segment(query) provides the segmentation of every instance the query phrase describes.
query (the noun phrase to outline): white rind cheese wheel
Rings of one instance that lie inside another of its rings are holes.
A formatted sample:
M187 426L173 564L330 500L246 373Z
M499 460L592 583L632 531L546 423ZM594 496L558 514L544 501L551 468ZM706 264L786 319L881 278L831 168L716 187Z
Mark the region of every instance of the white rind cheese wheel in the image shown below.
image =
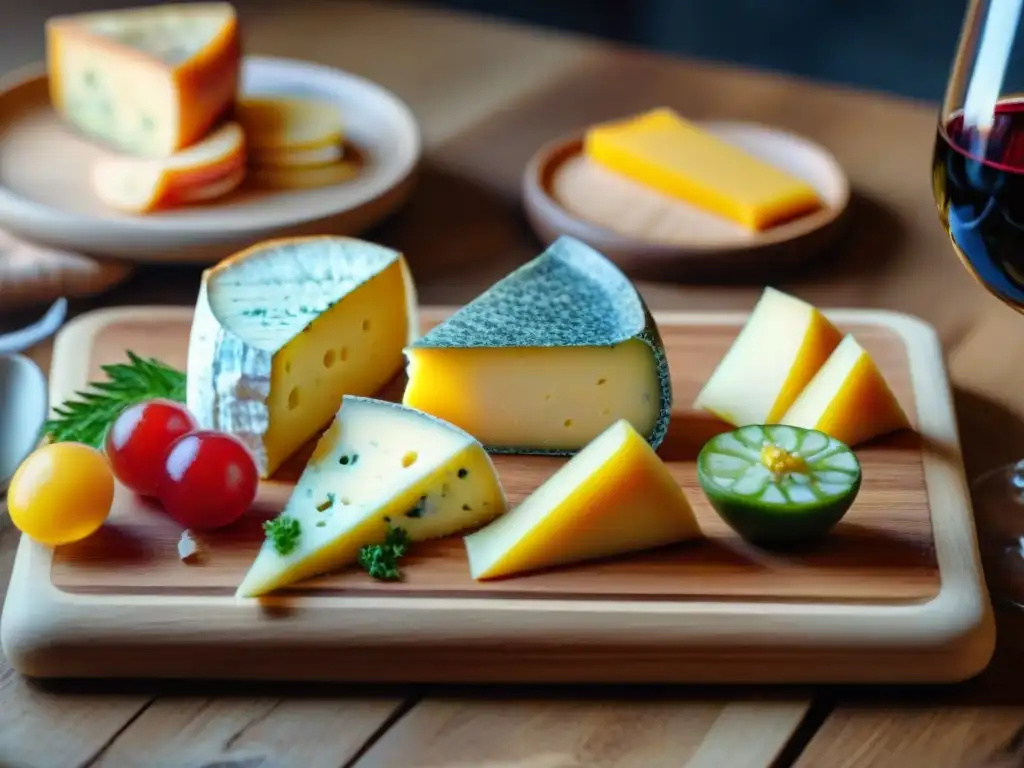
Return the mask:
M203 274L190 336L187 365L187 406L203 427L234 434L252 451L262 478L268 476L331 421L345 395L373 395L403 369L403 347L417 336L416 289L404 258L399 252L371 243L347 237L315 236L266 241L225 260Z
M51 101L56 111L83 133L125 151L148 156L167 156L198 141L232 108L236 95L242 54L235 10L227 3L197 3L91 13L53 18L46 23L48 77Z
M307 98L287 96L249 96L240 98L235 108L235 117L246 132L248 144L256 151L289 149L293 150L321 148L326 145L341 145L343 138L343 126L341 113L337 106L330 102Z
M245 178L245 138L237 123L229 123L218 129L202 142L167 158L142 158L127 156L105 156L98 159L92 170L92 183L97 194L107 205L126 212L144 213L185 204L210 200L232 192Z

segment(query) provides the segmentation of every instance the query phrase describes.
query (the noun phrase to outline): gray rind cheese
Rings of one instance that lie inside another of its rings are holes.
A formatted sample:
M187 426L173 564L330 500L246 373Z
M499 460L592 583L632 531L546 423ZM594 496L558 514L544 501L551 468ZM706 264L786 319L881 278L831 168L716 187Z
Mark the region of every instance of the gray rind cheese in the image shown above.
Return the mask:
M403 403L434 414L473 433L491 452L570 455L623 417L656 448L664 439L670 419L672 396L670 374L663 343L655 321L635 286L609 259L578 240L562 236L537 258L515 270L406 349L408 383Z

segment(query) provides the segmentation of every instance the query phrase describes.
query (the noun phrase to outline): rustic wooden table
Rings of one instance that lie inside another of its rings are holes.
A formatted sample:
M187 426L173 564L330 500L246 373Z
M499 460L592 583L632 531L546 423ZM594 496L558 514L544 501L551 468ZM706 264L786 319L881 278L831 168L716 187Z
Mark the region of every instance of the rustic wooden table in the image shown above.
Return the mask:
M248 48L253 53L299 57L345 68L376 80L405 98L422 121L430 161L412 204L374 237L406 250L426 303L461 303L539 250L516 207L520 171L532 151L547 139L595 120L666 103L693 117L753 120L792 129L829 146L849 172L855 190L854 217L846 239L811 268L778 284L822 305L894 308L919 315L937 326L949 356L969 474L1024 454L1024 399L1016 363L1024 348L1024 323L976 286L956 261L933 211L928 171L936 107L797 81L788 78L668 59L535 30L388 5L295 1L245 10ZM523 690L183 686L39 685L27 682L0 662L0 767L94 766L164 768L376 767L385 768L599 768L603 766L745 768L794 765L800 768L1024 766L1024 701L1019 646L1024 636L1024 614L999 610L999 650L989 670L970 684L939 689L773 690L686 688ZM76 313L105 304L191 304L198 284L197 270L151 269L100 301L75 305ZM654 308L748 308L759 294L759 287L641 285ZM0 582L6 582L18 535L5 516L0 523ZM31 352L44 365L51 352L47 344Z

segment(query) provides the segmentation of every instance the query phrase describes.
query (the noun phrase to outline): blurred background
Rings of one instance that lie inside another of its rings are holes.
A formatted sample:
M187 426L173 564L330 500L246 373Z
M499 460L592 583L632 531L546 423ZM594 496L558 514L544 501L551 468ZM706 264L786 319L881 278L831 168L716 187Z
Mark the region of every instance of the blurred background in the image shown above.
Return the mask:
M719 60L862 88L881 90L911 98L935 101L941 97L966 2L962 0L436 0L413 3L475 12L589 35L669 53ZM41 22L52 14L157 2L149 0L0 0L5 38L0 49L0 69L6 70L40 58L43 52ZM234 0L242 14L259 12L259 6L287 4L288 0ZM327 0L341 5L351 0Z

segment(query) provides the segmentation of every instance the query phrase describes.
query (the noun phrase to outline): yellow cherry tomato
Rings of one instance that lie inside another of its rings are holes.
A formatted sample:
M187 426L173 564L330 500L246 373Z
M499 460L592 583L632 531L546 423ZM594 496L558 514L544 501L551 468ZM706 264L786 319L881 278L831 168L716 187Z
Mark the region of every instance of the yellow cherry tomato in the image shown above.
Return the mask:
M80 443L65 442L50 444L36 450L18 468L9 485L7 502L11 520L18 529L31 538L43 544L54 546L82 540L97 530L108 517L113 501L115 484L112 471L106 458L100 451Z

